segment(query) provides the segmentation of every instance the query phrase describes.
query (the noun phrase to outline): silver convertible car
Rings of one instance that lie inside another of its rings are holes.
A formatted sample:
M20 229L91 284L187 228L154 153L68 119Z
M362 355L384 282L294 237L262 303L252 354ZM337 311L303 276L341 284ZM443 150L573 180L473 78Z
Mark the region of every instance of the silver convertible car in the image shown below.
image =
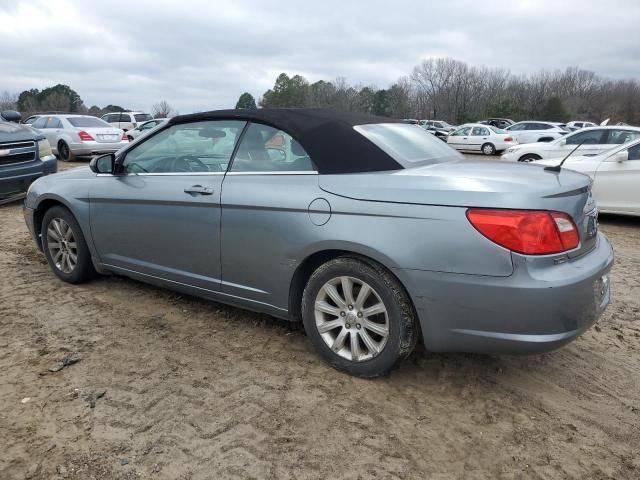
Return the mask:
M589 177L569 170L491 161L465 161L457 152L419 127L367 115L300 109L215 111L175 117L143 139L113 154L94 158L89 167L73 169L37 180L28 191L24 211L27 224L56 276L73 284L100 274L119 274L185 293L301 322L318 353L336 368L360 376L383 375L411 352L419 338L433 352L538 353L566 344L590 327L609 302L609 273L614 256L608 239L599 232Z

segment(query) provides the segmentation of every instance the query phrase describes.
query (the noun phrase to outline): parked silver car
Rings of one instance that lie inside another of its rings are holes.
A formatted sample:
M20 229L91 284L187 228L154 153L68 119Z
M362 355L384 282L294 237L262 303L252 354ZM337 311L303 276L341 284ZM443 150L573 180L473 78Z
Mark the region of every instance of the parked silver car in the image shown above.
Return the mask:
M614 258L610 243L597 229L597 211L590 192L591 182L588 176L564 169L557 171L530 164L465 160L457 152L419 127L367 115L301 109L267 110L220 111L180 116L115 154L94 158L89 167L70 170L35 181L25 200L25 221L55 274L71 284L87 280L97 272L118 274L190 294L302 322L312 344L332 366L356 375L373 376L385 373L411 352L420 335L428 351L537 353L556 348L577 337L593 324L609 302L609 272Z
M113 127L97 117L81 115L49 115L38 118L31 126L37 129L48 139L54 152L62 161L70 161L76 157L89 156L99 154L115 152L124 146L128 145L129 141L125 133L120 129Z

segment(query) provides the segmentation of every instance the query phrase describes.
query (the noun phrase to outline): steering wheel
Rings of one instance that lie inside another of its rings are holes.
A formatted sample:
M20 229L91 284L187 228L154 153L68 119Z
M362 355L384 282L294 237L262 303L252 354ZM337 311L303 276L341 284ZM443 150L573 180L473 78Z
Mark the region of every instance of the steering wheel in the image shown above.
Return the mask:
M183 155L185 156L178 157L173 160L171 167L171 171L178 172L209 171L207 165L203 163L200 159L195 156L191 155ZM194 170L194 165L198 169Z

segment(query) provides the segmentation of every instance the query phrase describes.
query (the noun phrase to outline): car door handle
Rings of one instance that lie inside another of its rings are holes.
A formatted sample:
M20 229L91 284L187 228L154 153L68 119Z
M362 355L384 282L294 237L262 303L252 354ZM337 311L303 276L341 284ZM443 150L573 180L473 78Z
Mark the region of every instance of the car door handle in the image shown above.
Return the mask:
M186 193L191 194L212 195L214 192L213 188L205 186L199 185L193 185L193 186L185 188L184 191Z

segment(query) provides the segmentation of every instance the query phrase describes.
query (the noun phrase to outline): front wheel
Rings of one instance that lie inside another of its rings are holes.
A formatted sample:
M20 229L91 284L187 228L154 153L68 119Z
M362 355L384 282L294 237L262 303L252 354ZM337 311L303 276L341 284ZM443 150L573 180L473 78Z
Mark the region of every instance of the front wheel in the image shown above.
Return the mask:
M397 279L381 266L352 257L339 257L320 266L311 276L303 292L302 307L304 327L314 346L321 356L336 369L361 377L373 377L385 374L401 360L409 355L415 346L418 336L418 327L413 307L404 289Z
M42 226L42 245L45 256L54 274L64 281L70 283L78 283L92 278L96 273L91 259L91 255L79 225L69 210L61 206L56 206L48 209L44 216Z

